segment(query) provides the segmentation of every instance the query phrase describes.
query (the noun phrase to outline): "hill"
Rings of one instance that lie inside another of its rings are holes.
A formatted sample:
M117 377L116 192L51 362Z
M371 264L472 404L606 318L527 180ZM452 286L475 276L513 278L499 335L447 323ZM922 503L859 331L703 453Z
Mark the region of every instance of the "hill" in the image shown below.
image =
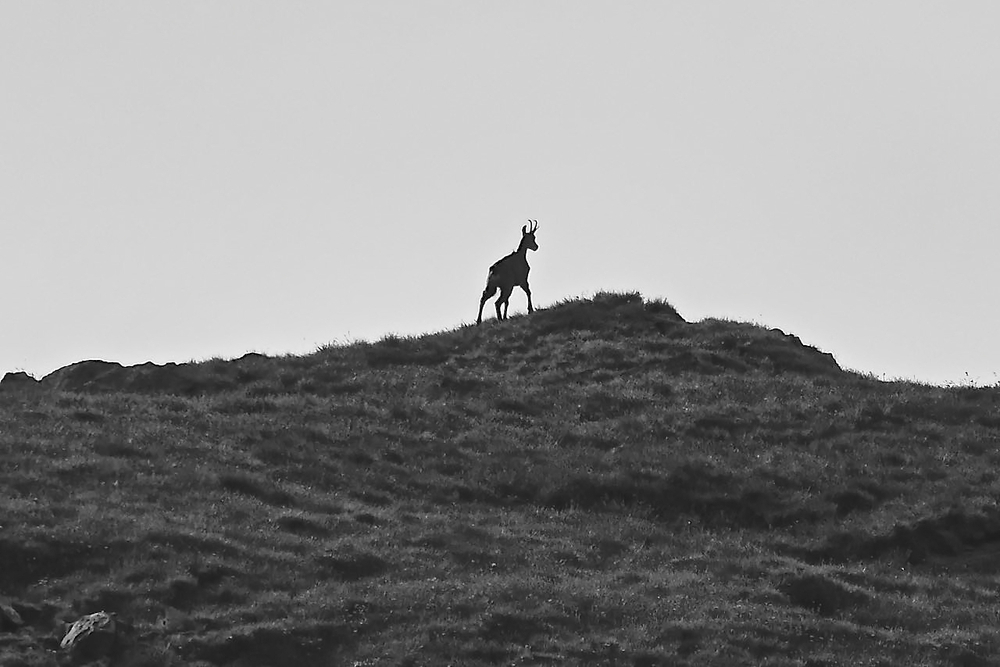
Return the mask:
M1000 496L1000 391L996 388L945 388L876 379L841 370L833 357L777 330L724 320L684 321L669 304L630 294L601 294L499 322L428 335L326 347L310 355L130 367L91 360L62 369L39 381L9 375L0 385L0 592L16 619L0 614L0 665L62 665L59 624L98 610L117 612L133 629L115 656L114 665L712 665L999 664Z

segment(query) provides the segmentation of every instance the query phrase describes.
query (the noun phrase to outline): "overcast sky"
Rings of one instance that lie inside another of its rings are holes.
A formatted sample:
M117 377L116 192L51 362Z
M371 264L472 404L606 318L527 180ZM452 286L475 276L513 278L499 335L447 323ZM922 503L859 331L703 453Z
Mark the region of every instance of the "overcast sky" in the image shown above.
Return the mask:
M515 248L527 218L539 220L539 251L530 255L533 301L540 307L602 290L635 291L670 301L687 320L721 317L778 327L834 355L842 366L883 376L941 383L1000 383L1000 2L783 2L403 1L273 2L239 1L33 2L0 3L0 371L25 370L39 377L71 362L95 358L130 364L239 356L248 351L309 353L322 344L449 329L474 321L489 264ZM517 291L510 312L524 312L525 297Z

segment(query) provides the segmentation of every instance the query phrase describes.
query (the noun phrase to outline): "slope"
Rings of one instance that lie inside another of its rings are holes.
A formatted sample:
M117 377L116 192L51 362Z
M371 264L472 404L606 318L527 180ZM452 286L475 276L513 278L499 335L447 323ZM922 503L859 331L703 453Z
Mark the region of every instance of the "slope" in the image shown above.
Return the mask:
M995 389L942 388L881 381L840 370L833 358L777 330L720 320L686 323L668 303L629 294L602 294L507 320L419 337L327 347L311 355L126 368L103 362L81 362L35 382L0 382L0 478L4 489L0 538L0 590L23 619L0 635L0 664L60 665L58 623L97 610L116 611L135 626L115 665L670 664L850 664L862 661L915 664L991 664L1000 647L995 620L1000 519L996 506L1000 393Z

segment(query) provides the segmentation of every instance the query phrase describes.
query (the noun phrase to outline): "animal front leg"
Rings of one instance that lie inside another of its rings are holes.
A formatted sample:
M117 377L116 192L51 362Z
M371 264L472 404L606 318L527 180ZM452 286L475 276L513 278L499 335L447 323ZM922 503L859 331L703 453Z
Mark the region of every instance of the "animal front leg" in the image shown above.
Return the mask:
M527 284L523 285L523 290L527 296L528 308L528 313L533 313L532 298L530 289Z

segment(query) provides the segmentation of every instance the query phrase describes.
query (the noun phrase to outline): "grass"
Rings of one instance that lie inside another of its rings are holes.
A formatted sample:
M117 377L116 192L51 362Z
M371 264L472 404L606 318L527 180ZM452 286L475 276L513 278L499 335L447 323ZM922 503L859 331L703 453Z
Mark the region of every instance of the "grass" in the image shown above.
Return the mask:
M1000 664L995 605L1000 557L1000 390L883 381L840 370L833 358L778 330L722 320L686 323L669 304L632 294L599 294L507 320L425 336L327 347L305 357L247 357L168 367L85 364L41 381L0 387L0 592L24 623L0 629L0 665L61 665L59 623L93 611L115 611L132 623L135 631L114 665L438 665L442 664L701 665Z

